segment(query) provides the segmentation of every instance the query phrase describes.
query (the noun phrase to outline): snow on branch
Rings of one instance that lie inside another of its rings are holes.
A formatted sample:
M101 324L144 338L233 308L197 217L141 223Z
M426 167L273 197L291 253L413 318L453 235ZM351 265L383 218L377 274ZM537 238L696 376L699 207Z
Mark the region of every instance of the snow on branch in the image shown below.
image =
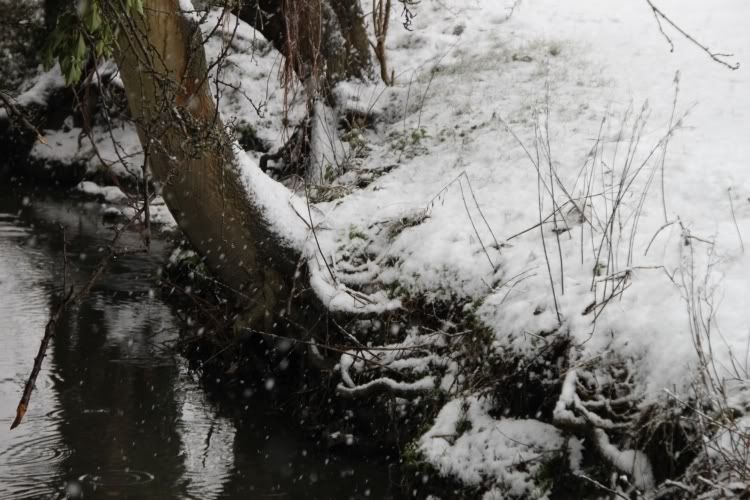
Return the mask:
M383 393L387 393L399 397L410 397L433 390L436 385L434 376L427 376L413 382L400 382L388 377L382 377L360 385L349 387L341 383L337 387L338 394L348 397L364 397L371 396Z

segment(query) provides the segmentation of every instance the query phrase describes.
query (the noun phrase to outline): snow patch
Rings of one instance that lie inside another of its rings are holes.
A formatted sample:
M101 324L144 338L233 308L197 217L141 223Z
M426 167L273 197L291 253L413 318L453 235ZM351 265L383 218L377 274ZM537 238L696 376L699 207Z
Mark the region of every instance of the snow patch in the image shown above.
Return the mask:
M97 196L109 203L121 203L127 200L127 196L117 186L100 186L93 182L89 181L83 181L76 186L76 190L91 196Z
M544 463L563 451L565 440L556 427L534 420L496 419L489 415L491 405L487 398L472 397L452 400L441 409L431 429L420 438L418 448L425 458L444 475L454 477L467 484L493 486L497 495L502 491L503 498L546 498L547 494L537 477L543 471Z

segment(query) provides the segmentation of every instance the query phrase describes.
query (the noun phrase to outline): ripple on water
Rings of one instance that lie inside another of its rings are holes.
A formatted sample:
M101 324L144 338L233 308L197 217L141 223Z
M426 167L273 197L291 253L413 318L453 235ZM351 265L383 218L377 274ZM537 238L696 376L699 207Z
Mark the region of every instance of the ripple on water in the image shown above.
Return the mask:
M0 213L0 236L16 237L17 236L23 237L30 235L30 230L26 227L19 225L18 217L12 214Z
M49 429L43 429L44 434L29 434L21 435L18 441L9 443L0 449L0 491L2 499L13 500L23 498L42 498L55 489L61 478L62 474L60 464L72 454L56 432Z
M14 477L26 469L31 472L40 465L46 466L63 461L71 453L59 437L53 434L36 437L27 436L20 442L12 443L4 449L0 449L0 461L4 466L0 471L0 480L2 480L5 472L12 472ZM7 469L13 467L13 472Z
M46 268L33 250L19 247L14 241L13 236L23 236L29 234L29 228L10 226L0 221L0 293L2 297L0 304L0 310L3 314L0 324L6 324L5 328L11 330L26 329L33 324L35 329L46 320L49 299L48 292L42 284L50 280Z
M82 484L95 488L121 488L139 486L150 482L154 480L155 476L148 472L126 468L124 469L109 469L81 475L78 479Z

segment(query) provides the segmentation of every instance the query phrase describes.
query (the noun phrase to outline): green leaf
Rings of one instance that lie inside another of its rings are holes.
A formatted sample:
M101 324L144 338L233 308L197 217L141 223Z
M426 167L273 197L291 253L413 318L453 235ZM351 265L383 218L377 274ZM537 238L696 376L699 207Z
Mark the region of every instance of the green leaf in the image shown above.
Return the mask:
M92 7L93 29L92 31L98 30L102 23L101 14L101 10L100 10L98 2L93 2Z
M101 19L98 7L94 3L91 9L86 17L86 27L88 31L92 34L98 31L101 25Z
M78 37L75 55L77 59L83 59L85 55L86 50L86 46L84 37L82 33L78 35Z

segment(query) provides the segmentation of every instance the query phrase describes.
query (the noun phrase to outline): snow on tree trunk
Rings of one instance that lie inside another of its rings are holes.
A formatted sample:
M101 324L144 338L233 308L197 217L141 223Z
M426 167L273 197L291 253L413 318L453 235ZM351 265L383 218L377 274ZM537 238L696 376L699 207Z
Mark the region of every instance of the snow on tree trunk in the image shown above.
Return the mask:
M116 56L133 118L137 125L140 139L156 180L161 184L165 201L182 230L213 272L245 300L251 323L263 320L261 326L270 327L276 313L282 309L288 298L301 248L300 240L283 233L275 210L290 212L288 192L263 175L245 158L236 158L241 152L233 150L208 87L205 56L198 27L183 16L177 0L144 0L144 15L131 15L115 10L120 27L119 46ZM303 223L287 213L281 220L291 234Z

